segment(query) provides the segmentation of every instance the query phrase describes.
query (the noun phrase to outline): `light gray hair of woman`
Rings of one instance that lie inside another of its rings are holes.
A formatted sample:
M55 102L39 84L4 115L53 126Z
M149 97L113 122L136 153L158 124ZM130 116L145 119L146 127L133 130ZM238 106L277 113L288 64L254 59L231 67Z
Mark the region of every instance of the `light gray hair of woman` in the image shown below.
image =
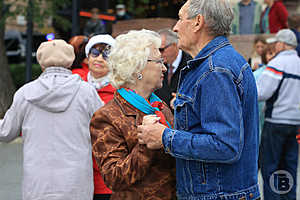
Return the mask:
M158 34L165 36L166 40L166 45L176 43L177 45L178 39L177 34L170 29L168 28L164 28L166 29L160 29L158 32Z
M230 32L231 26L232 21L234 17L233 11L231 7L230 2L227 0L189 0L190 4L189 3L188 15L189 19L193 18L200 14L205 17L204 18L206 26L210 32L211 35L218 36L223 35L228 36Z
M109 76L112 85L116 88L125 87L131 84L135 84L137 75L140 72L146 67L147 61L151 55L151 48L160 48L161 42L160 35L153 31L143 29L141 30L132 30L125 34L120 35L116 38L116 42L114 47L112 47L108 60L108 66L111 72Z

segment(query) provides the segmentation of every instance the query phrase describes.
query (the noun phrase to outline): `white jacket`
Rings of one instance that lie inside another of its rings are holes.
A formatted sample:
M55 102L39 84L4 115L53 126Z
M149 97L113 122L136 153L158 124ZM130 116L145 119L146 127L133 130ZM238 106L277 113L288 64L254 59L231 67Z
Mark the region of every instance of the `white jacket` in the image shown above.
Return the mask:
M23 177L23 200L91 200L93 196L92 148L89 127L90 119L95 111L102 106L101 102L95 89L87 83L81 80L78 75L72 75L70 70L59 67L51 67L46 69L38 79L25 85L17 91L14 97L13 104L7 112L3 120L0 120L0 141L10 141L17 137L22 132L24 145L23 148Z
M266 101L265 121L278 124L300 125L300 97L299 93L300 89L300 59L297 54L296 50L286 50L281 52L274 58L270 62L257 81L258 96L258 100L262 101Z

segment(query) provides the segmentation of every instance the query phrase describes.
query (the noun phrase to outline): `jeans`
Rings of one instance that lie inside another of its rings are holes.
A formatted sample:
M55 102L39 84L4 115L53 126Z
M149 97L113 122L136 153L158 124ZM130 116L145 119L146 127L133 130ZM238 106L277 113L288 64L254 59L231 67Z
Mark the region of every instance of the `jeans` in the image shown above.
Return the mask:
M296 189L298 154L298 144L296 140L297 130L299 126L283 124L276 124L268 122L265 122L262 133L260 155L261 171L264 183L264 200L296 200Z

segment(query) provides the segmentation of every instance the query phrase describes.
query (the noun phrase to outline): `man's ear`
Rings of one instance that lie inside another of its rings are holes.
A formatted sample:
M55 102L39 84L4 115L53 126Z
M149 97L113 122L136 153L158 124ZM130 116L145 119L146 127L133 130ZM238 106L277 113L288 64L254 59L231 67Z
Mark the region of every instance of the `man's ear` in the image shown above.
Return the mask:
M194 26L194 30L197 31L198 31L203 28L205 23L204 20L204 16L200 14L198 14L195 18Z

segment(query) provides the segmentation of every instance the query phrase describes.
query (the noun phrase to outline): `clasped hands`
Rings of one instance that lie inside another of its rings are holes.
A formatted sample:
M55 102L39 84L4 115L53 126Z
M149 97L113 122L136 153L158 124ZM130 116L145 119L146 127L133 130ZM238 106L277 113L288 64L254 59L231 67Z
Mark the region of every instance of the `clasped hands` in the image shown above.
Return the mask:
M138 141L140 144L144 144L150 149L158 149L162 148L162 135L166 126L165 126L160 123L159 122L160 118L155 115L145 115L143 119L142 125L139 125L137 129L138 133Z

